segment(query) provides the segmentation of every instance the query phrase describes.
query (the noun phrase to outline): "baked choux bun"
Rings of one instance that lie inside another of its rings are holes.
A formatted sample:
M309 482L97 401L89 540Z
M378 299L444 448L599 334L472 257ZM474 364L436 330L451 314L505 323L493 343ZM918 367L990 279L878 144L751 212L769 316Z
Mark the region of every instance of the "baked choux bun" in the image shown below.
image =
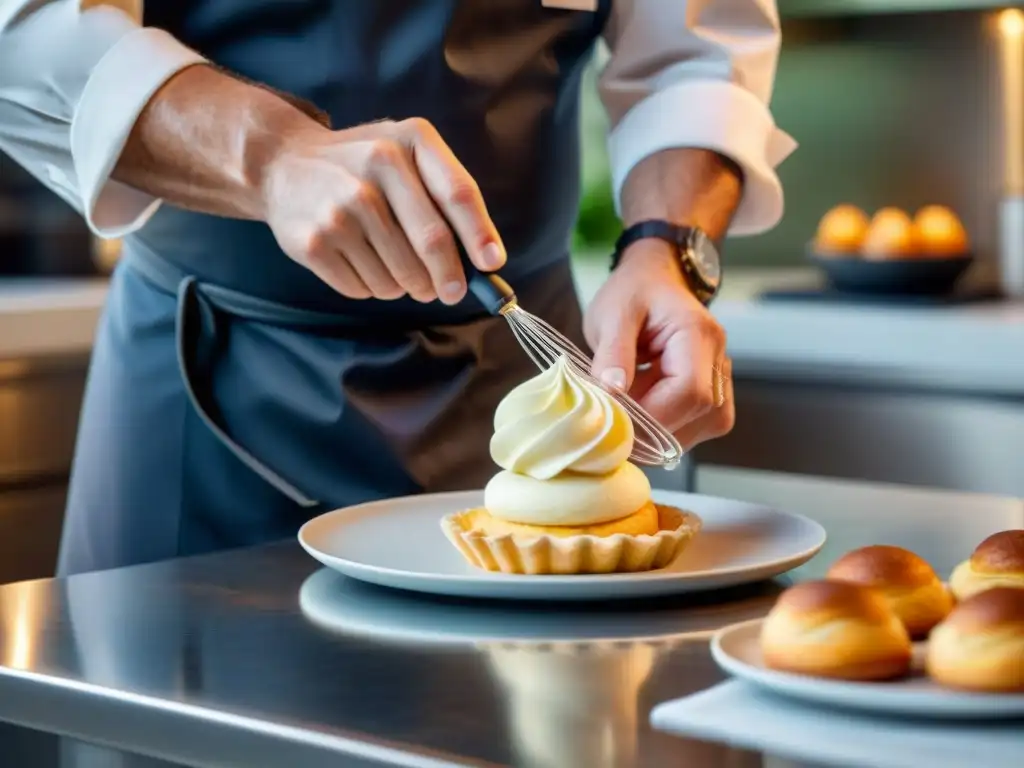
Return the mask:
M1011 529L991 535L978 545L969 559L959 564L954 570L949 580L952 591L957 600L964 600L977 593L993 587L1002 586L1024 588L1024 529Z
M869 217L860 209L854 205L845 204L834 207L826 213L819 223L814 242L814 249L822 255L857 254L861 250L869 224Z
M948 687L975 691L998 692L1024 692L1024 590L1007 587L996 587L974 595L956 606L947 619L934 629L929 640L926 661L926 671L934 681Z
M864 258L878 260L893 258L908 258L917 255L914 225L908 214L898 208L888 207L879 210L872 219L865 236L861 251Z
M902 623L879 593L869 588L843 581L820 580L802 583L788 589L781 595L763 623L760 640L765 665L772 669L819 677L866 681L891 679L905 675L909 671L912 654L911 641Z
M903 548L887 545L873 545L851 551L836 561L826 574L826 578L854 583L875 589L883 596L904 625L912 639L925 638L931 629L948 615L953 605L952 596L929 564L917 555Z
M959 218L948 208L936 205L922 207L916 214L913 222L915 242L922 255L944 258L965 256L969 253L970 245L967 233Z

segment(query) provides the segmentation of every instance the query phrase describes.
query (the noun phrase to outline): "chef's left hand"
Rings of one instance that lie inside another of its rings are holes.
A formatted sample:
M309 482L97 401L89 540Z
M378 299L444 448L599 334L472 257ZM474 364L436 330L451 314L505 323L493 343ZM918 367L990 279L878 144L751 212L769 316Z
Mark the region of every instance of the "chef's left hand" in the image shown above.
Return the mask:
M656 419L675 434L686 450L703 441L727 434L734 427L735 415L730 362L725 353L725 331L690 291L669 246L656 240L643 240L633 244L585 312L584 327L586 338L594 353L594 374L610 385L624 389ZM722 371L724 397L716 407L715 366ZM649 369L636 371L637 363L650 363Z

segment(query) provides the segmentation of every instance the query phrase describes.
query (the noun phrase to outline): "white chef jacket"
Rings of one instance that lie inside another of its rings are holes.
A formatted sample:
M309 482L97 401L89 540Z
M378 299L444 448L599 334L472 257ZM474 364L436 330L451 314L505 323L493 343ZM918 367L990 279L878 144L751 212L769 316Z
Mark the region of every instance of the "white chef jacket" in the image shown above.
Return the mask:
M110 178L132 127L149 99L174 74L205 59L161 29L143 27L143 0L0 0L0 149L83 214L93 232L102 237L120 237L141 227L162 203L159 199ZM783 192L774 168L797 147L794 141L775 126L769 107L781 41L776 0L615 0L603 35L611 54L599 81L599 94L610 118L609 157L617 207L627 174L645 157L667 148L692 147L714 150L734 160L745 173L744 193L729 232L735 235L759 233L773 227L783 214Z

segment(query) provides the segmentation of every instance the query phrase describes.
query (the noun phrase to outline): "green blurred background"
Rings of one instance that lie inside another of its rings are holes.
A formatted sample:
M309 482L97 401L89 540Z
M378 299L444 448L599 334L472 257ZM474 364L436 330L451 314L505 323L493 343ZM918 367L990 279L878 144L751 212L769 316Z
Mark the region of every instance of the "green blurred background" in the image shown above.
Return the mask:
M800 148L778 169L786 192L786 213L780 225L765 235L730 240L725 251L729 265L784 267L803 264L805 247L822 215L834 205L848 201L871 211L889 204L913 210L930 202L950 205L962 217L983 261L995 248L995 210L1001 194L999 52L991 11L969 11L785 20L783 28L783 46L772 107L777 124L800 142ZM575 239L577 258L606 257L620 229L613 207L605 146L607 125L595 88L600 55L585 80L582 105L583 193Z

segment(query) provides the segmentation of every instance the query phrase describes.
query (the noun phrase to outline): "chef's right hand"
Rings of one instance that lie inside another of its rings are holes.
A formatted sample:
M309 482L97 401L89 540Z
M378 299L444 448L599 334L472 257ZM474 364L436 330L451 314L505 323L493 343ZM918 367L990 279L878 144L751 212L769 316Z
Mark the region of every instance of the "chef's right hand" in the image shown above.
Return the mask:
M285 253L343 295L353 298L395 299L406 295L425 303L438 298L450 305L458 302L466 295L466 278L456 246L457 236L475 267L491 272L503 266L507 255L477 185L430 123L419 118L398 122L384 121L338 131L312 129L288 135L265 168L262 185L268 223Z

